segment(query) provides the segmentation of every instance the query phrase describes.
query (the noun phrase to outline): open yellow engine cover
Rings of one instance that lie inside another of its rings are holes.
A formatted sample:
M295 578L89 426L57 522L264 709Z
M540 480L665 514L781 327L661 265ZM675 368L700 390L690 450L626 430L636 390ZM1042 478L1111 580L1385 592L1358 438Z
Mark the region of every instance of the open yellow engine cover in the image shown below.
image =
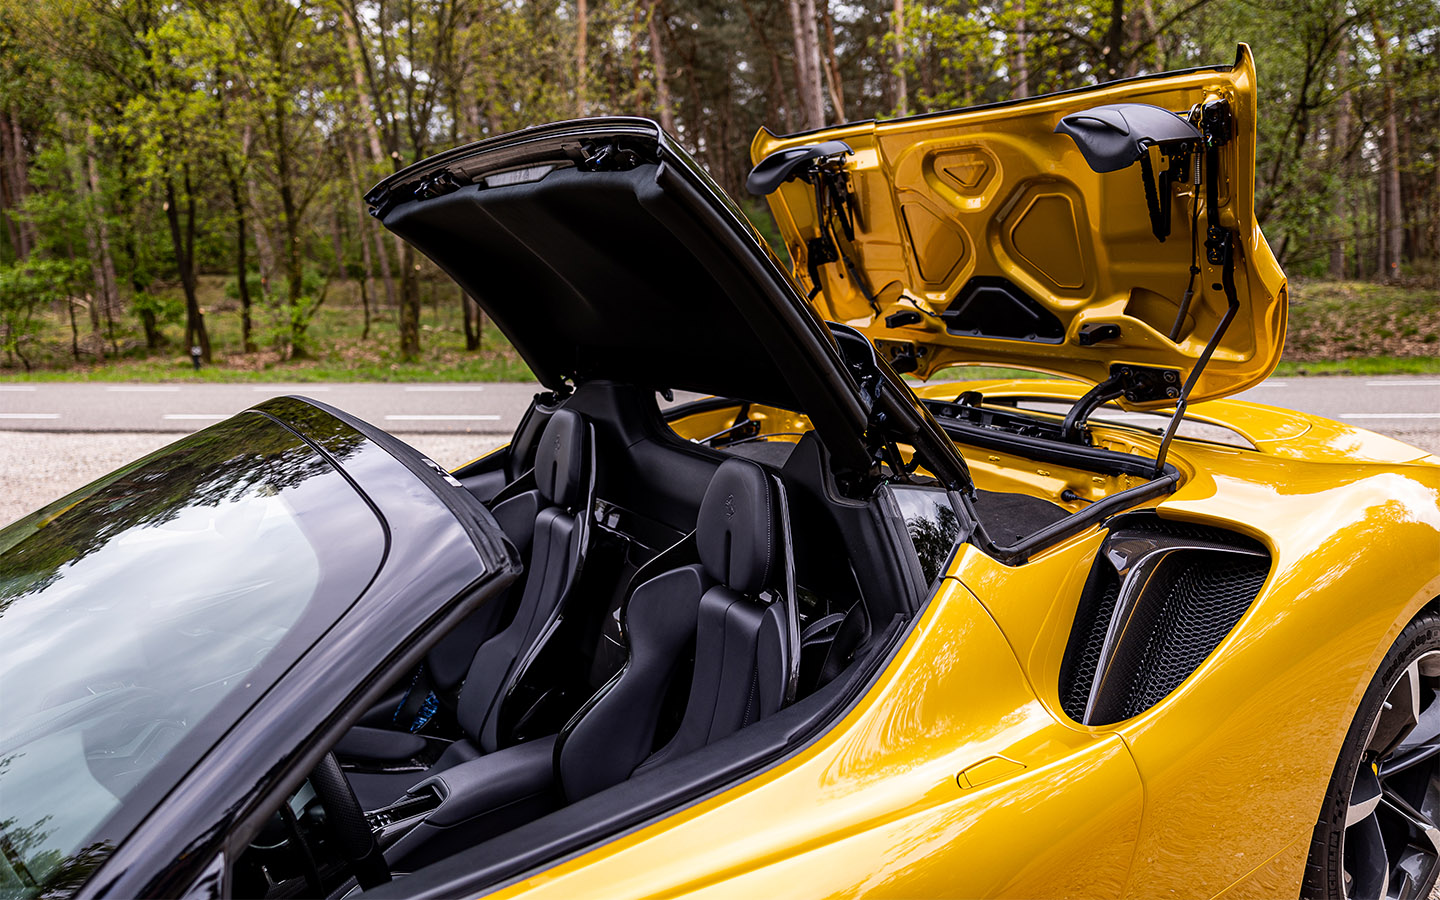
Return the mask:
M855 215L853 243L833 228L836 242L874 298L873 305L842 260L816 265L821 284L812 301L821 316L859 327L886 353L923 377L957 363L1019 366L1099 383L1118 365L1170 370L1184 382L1227 311L1222 265L1207 260L1207 186L1171 185L1170 234L1162 243L1153 231L1139 164L1101 175L1090 169L1072 137L1055 132L1062 117L1112 103L1146 103L1181 114L1209 101L1226 100L1233 120L1230 139L1219 148L1217 224L1234 232L1234 280L1239 309L1190 395L1192 401L1222 397L1258 383L1272 371L1282 351L1286 324L1286 281L1255 220L1256 75L1250 50L1241 44L1235 65L1150 76L1014 102L882 122L865 122L780 138L762 129L751 146L756 162L779 150L839 139L854 149L844 162ZM809 242L819 236L814 186L794 178L768 196L801 283L810 289ZM1177 316L1190 279L1193 213L1198 202L1197 273L1187 315ZM1022 324L1029 313L1012 299L1018 292L1043 321L1033 335ZM1156 173L1166 168L1166 157L1148 150ZM1166 406L1167 400L1131 400L1133 406Z

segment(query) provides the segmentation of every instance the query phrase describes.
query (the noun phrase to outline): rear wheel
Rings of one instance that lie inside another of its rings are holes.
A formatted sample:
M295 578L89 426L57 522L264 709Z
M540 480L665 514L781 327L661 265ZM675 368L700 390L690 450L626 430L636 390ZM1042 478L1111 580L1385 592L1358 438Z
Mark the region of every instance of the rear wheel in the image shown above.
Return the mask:
M1342 747L1315 832L1302 894L1311 898L1351 898L1355 900L1404 900L1429 896L1440 870L1440 614L1426 611L1401 633L1368 689Z

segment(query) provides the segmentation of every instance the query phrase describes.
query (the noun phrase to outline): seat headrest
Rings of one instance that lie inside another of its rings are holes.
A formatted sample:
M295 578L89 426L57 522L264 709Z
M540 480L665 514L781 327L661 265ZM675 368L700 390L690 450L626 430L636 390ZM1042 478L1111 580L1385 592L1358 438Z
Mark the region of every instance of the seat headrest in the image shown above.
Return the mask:
M571 410L561 409L551 415L541 435L536 449L534 470L537 488L546 499L556 505L573 509L584 497L588 487L590 451L589 442L589 430L583 416Z
M728 459L717 468L700 505L696 529L697 548L701 562L710 577L743 594L754 595L770 586L779 569L780 537L779 509L773 479L758 465L745 459Z

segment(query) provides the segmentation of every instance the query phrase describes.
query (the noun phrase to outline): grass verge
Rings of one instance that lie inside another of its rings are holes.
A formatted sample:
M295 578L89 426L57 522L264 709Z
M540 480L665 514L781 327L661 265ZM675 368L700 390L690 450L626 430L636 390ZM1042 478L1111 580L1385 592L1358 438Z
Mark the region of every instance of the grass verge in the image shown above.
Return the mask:
M434 279L422 281L421 358L411 361L399 360L394 310L374 309L369 335L363 335L364 315L355 281L334 281L308 332L309 357L283 360L275 350L242 353L238 304L226 295L227 278L206 275L200 282L200 297L212 343L214 364L195 372L183 345L183 328L175 321L165 326L166 346L147 352L135 322L117 322L114 336L102 343L87 333L80 336L80 360L74 358L69 318L63 308L43 312L41 333L27 352L33 366L28 374L16 359L0 357L0 381L214 382L527 381L534 377L494 324L487 321L480 350L466 351L458 295L454 286ZM1291 283L1288 342L1276 376L1440 374L1440 293L1431 287L1297 280ZM1019 369L982 366L951 369L937 375L940 379L1044 378ZM255 329L263 343L265 330L274 328L263 308L255 313Z

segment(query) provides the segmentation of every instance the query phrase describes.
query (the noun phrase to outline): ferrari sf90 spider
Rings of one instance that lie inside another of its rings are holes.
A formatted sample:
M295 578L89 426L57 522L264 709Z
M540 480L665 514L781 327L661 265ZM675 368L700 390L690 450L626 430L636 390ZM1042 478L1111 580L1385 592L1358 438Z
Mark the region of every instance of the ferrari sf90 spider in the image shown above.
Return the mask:
M1435 884L1440 835L1440 460L1394 440L1312 416L1225 399L1273 370L1286 332L1286 283L1254 219L1256 77L1246 49L1235 63L992 106L755 140L749 189L768 198L793 265L781 262L675 141L646 119L600 118L543 126L450 151L390 176L366 196L373 214L455 280L507 334L543 386L507 447L450 473L381 430L301 397L270 401L142 459L0 531L0 897L719 897L1424 897ZM1044 378L938 381L973 363L1035 369Z

